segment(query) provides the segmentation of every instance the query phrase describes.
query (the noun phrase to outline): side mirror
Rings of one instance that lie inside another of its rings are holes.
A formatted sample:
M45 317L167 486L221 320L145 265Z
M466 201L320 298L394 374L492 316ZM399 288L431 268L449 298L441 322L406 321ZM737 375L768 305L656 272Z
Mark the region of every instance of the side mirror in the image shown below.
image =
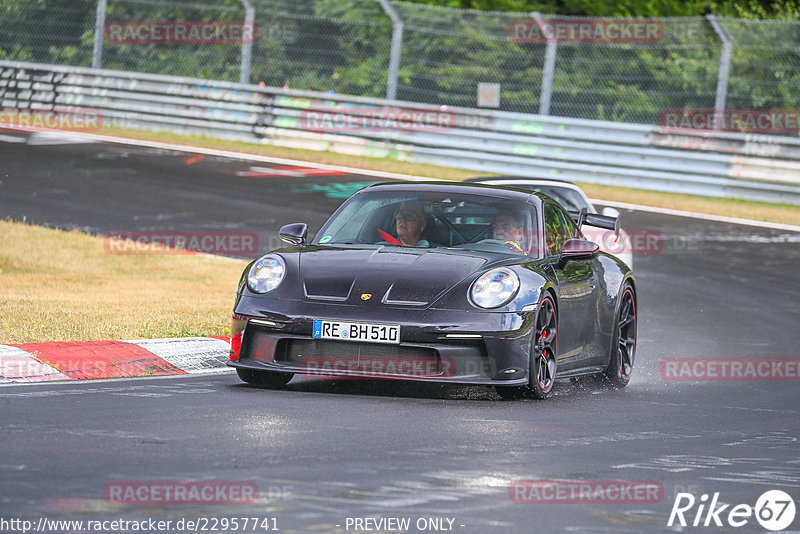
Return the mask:
M296 246L303 246L306 244L307 232L307 224L303 223L291 223L280 228L279 233L280 240L288 244Z
M620 211L615 208L606 206L602 210L601 214L610 217L619 218L620 216Z
M591 241L573 238L566 241L562 249L560 260L563 262L572 259L587 259L597 255L599 252L599 245Z

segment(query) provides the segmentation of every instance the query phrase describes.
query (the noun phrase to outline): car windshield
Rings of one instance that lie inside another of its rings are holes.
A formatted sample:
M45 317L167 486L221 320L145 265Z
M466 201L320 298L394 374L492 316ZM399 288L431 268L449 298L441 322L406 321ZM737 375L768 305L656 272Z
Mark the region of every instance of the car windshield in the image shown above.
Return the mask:
M544 193L560 203L566 210L577 211L585 207L590 214L596 211L594 209L579 192L571 188L556 185L534 184L516 184L508 184L513 187Z
M524 202L474 194L454 194L405 192L364 192L350 198L326 224L314 239L313 244L356 244L426 248L462 248L481 251L526 255L534 245L536 233L534 207Z

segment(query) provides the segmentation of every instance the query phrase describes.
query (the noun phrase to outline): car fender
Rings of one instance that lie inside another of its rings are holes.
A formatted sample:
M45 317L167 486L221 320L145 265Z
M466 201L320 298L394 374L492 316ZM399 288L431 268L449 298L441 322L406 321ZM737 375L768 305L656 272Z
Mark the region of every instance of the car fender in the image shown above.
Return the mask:
M606 365L609 364L614 350L616 341L615 336L615 332L617 319L620 309L622 292L628 283L631 287L633 291L638 316L638 301L637 296L636 281L633 273L628 272L623 278L616 290L614 300L613 312L611 316Z

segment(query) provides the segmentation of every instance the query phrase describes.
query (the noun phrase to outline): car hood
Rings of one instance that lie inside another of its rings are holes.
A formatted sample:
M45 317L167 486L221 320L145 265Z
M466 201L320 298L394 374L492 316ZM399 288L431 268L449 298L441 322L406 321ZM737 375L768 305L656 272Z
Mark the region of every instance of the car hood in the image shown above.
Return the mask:
M434 302L466 277L499 259L494 255L463 250L403 248L389 246L377 248L308 247L299 254L299 282L308 300L358 303L362 305L378 305L425 306Z

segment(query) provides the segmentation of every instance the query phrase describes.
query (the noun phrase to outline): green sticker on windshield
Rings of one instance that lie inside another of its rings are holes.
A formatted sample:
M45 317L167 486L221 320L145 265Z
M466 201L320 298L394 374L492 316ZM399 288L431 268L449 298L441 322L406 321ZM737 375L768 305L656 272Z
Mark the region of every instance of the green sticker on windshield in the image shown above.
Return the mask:
M321 238L319 242L322 244L329 242L332 238L333 237L329 235Z

